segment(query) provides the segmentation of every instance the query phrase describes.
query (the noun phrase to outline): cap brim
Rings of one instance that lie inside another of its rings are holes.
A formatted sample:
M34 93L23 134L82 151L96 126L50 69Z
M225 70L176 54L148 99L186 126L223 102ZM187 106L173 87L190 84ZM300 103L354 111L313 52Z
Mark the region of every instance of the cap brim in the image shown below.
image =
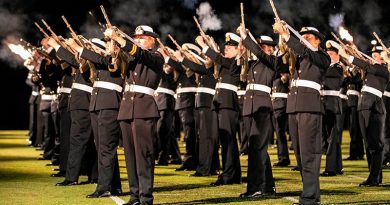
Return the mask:
M159 36L159 35L153 32L144 31L144 33L140 34L133 33L131 36L133 37L143 35L149 36L154 38L158 38Z

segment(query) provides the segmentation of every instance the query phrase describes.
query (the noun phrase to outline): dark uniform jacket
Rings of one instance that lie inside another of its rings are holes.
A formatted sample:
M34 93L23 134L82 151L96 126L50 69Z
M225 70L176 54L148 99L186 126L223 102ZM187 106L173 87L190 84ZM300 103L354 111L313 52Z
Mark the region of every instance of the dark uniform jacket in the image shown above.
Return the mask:
M220 75L218 81L220 83L225 83L237 86L239 85L240 66L237 65L237 61L233 58L226 58L212 49L208 48L205 54L212 60L217 64L221 65L220 70ZM239 107L237 93L228 89L224 89L216 88L216 92L214 96L213 102L212 109L232 109L239 112Z
M72 90L69 97L69 111L76 110L89 110L90 103L91 93L78 89L72 89ZM65 61L69 64L75 68L79 68L79 64L72 53L71 53L67 50L61 47L57 50L57 56L61 59ZM77 83L92 87L92 83L89 78L90 76L90 71L88 68L86 72L82 73L81 74L80 69L76 69L72 83Z
M200 65L196 63L185 58L182 62L183 65L189 68L196 73L201 75L200 79L201 77L199 84L198 82L198 87L203 87L213 89L215 89L216 81L213 75L214 71L214 67L212 66L211 68L207 69L204 65ZM195 108L211 108L214 95L207 93L202 92L198 92L195 96Z
M135 58L129 65L126 75L126 84L128 85L132 84L136 85L143 86L156 90L158 87L161 77L165 74L163 71L164 60L162 56L157 52L146 50L144 50L129 42L127 42L123 50ZM128 120L138 118L160 118L159 113L157 105L155 100L153 96L147 94L135 92L125 92L122 101L118 116L118 120Z
M341 63L335 63L330 66L326 72L326 73L323 79L323 90L329 90L340 91L343 81L343 69L340 64ZM341 98L337 96L327 96L323 95L323 101L325 110L330 111L333 113L337 114L341 114L342 110L342 107Z
M347 90L348 93L348 90L353 90L359 92L360 92L362 85L362 81L361 76L358 72L356 75L351 74L353 73L349 71L350 74L351 75L346 78ZM348 95L348 107L357 107L358 103L358 100L359 96L355 95Z
M267 55L250 37L246 37L243 42L246 48L256 55L258 59L249 69L247 79L247 84L259 84L267 86L271 89L272 87L273 80L275 76L276 62L277 62L275 56ZM243 108L243 116L246 116L255 113L261 109L266 109L272 112L272 104L271 100L270 93L265 92L256 90L247 90L245 94Z
M159 111L166 110L174 110L175 108L175 100L174 96L166 93L156 93L154 98L156 101L158 108ZM158 87L159 87L171 90L174 92L175 92L176 86L176 82L174 82L173 75L173 73L169 74L167 74L163 75L161 79Z
M187 77L185 69L184 69L180 63L175 61L171 59L169 59L167 64L173 68L180 73L178 78L177 81L177 89L181 88L185 88L192 87L192 88L196 87L195 76L195 75L190 76L192 77ZM176 92L177 97L176 99L175 110L177 110L194 107L195 105L195 92L191 92L179 93Z
M288 81L284 83L283 82L280 78L275 79L273 83L273 87L272 92L277 93L286 93L286 95L289 91L289 83ZM273 109L276 110L281 109L285 109L287 105L287 98L283 98L277 97L279 98L273 98L272 101Z
M71 89L73 81L72 71L72 67L70 66L68 66L68 67L61 71L61 75L60 88L67 88ZM69 103L69 93L61 92L59 92L58 95L58 109L60 109L67 108Z
M363 84L370 87L377 89L383 93L387 84L389 80L389 73L386 66L378 64L370 64L360 59L354 58L352 63L362 69L366 72L365 77ZM381 98L371 93L367 92L361 92L361 96L358 103L358 111L363 110L372 110L384 114L386 113L383 102Z
M291 35L289 39L286 44L298 55L297 59L296 70L292 76L291 76L293 80L299 80L297 79L313 81L319 84L321 84L322 77L325 73L330 64L330 59L328 55L322 50L316 51L312 51L302 44L295 38ZM306 87L299 87L291 86L291 89L288 95L286 113L307 112L323 112L323 105L322 107L320 92L314 89Z
M31 77L32 77L34 72L30 71L28 75L29 76L26 80L25 83L29 86L30 86L32 90L33 91L31 92L36 94L31 94L28 102L30 103L28 104L37 104L38 102L39 94L38 96L39 90L39 86L38 86L34 83L32 82Z
M114 72L108 71L108 67L111 66L111 56L102 56L94 52L84 48L82 52L80 57L90 61L94 63L97 71L96 81L101 81L113 83L121 87L123 87L124 80L121 76L120 69L118 69ZM120 103L121 103L122 93L115 90L108 89L104 88L94 87L92 93L90 101L90 105L89 110L94 111L105 109L119 109Z

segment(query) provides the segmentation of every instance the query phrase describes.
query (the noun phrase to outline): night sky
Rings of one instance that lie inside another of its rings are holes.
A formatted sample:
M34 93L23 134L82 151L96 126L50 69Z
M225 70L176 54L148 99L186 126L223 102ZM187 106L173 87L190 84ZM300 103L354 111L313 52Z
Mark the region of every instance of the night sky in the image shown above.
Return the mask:
M28 100L31 90L24 82L28 72L22 65L22 61L11 54L4 44L5 42L16 43L16 39L23 38L36 45L42 36L34 25L34 21L40 22L41 18L45 19L57 34L68 37L67 29L61 19L61 15L65 15L76 31L88 37L101 37L95 19L88 15L88 11L92 11L98 20L105 23L100 11L99 5L104 5L112 23L128 33L132 32L137 25L144 24L150 25L161 35L161 39L174 49L172 44L166 40L166 35L170 33L177 39L179 43L192 42L198 33L192 18L196 14L196 10L203 1L193 0L69 0L65 1L45 0L0 0L0 39L2 43L0 50L0 68L1 74L0 87L1 91L0 118L0 129L28 129ZM371 34L374 30L381 36L386 44L390 47L390 26L388 14L390 5L387 0L278 0L274 0L280 16L298 30L303 26L312 26L316 27L329 38L333 30L329 24L329 15L344 14L344 25L354 36L354 41L363 52L369 49L369 43L373 38ZM269 35L276 37L272 32L273 16L268 0L236 1L228 1L214 0L209 2L214 10L216 15L222 21L222 28L217 31L206 31L211 35L221 44L224 33L230 31L234 31L240 23L240 16L239 3L244 1L246 16L245 15L246 25L254 35Z

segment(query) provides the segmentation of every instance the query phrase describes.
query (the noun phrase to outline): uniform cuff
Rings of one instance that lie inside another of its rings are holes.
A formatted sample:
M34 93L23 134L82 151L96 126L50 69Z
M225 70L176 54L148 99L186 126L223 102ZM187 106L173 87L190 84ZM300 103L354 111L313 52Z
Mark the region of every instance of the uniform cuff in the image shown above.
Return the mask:
M171 57L165 57L164 60L165 64L167 64L170 58Z
M202 53L206 53L209 48L209 46L207 46L202 49Z
M61 46L59 45L58 45L54 48L56 52L58 51Z
M353 55L352 57L351 55L348 59L348 61L351 65L354 59Z

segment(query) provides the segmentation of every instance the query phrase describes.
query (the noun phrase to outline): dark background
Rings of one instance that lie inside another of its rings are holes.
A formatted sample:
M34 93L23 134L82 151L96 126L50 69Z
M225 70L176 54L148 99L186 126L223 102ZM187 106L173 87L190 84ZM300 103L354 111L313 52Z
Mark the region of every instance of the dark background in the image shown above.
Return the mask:
M28 72L22 65L21 59L11 53L4 43L17 43L19 38L23 38L36 45L43 36L34 25L34 21L40 22L41 18L45 19L58 35L68 36L66 28L60 17L65 15L76 31L88 37L101 37L95 19L88 15L88 11L92 11L100 22L104 22L98 5L104 5L112 23L128 33L132 32L137 25L144 24L150 25L161 35L161 39L173 48L173 45L165 39L168 32L177 39L179 43L192 42L198 32L191 17L196 14L196 10L203 1L193 0L69 0L65 1L43 0L0 0L0 114L0 129L28 129L28 100L31 90L24 82ZM303 26L315 26L329 38L332 29L329 24L329 15L344 13L343 25L354 35L354 41L363 52L370 48L370 42L373 38L371 34L375 30L383 39L386 45L390 45L390 30L388 14L390 5L387 0L274 0L280 17L297 29ZM273 15L268 0L253 0L251 1L242 1L245 5L245 17L247 27L256 35L266 34L275 37L272 32ZM222 30L206 32L211 35L221 44L225 32L234 31L240 22L239 1L227 1L216 0L209 1L217 16L222 22Z

